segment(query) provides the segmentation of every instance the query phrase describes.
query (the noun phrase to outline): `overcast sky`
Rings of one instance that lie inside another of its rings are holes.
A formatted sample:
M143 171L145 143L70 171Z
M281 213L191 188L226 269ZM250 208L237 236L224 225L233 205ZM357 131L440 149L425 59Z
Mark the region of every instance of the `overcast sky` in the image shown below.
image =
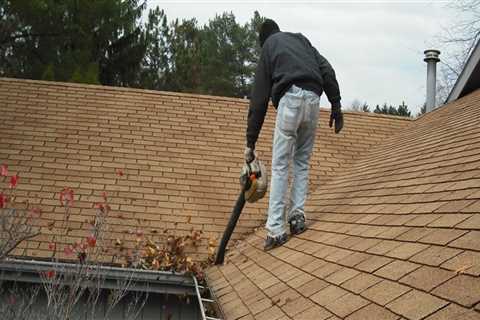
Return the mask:
M433 47L443 50L437 39L442 29L453 22L456 12L447 6L448 1L274 1L194 1L162 1L148 0L148 7L160 6L164 10L169 21L175 18L196 18L202 25L211 18L226 11L233 12L239 23L244 23L250 20L256 9L261 15L275 20L282 31L299 32L308 37L312 43L330 62L336 71L342 96L342 104L348 107L355 99L368 103L371 107L385 102L398 106L403 100L416 115L425 98L426 65L423 61L423 50ZM321 106L330 106L323 96Z

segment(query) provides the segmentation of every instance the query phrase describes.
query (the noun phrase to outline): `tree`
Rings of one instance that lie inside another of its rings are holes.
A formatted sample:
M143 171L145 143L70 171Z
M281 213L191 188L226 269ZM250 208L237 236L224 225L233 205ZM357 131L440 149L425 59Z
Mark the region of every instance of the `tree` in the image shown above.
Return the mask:
M402 103L402 104L398 106L397 110L397 114L400 116L409 117L411 117L411 113L408 108L408 107L403 100Z
M191 230L190 234L181 236L163 232L147 232L147 226L138 221L138 226L132 233L136 235L135 245L128 244L125 238L114 240L114 249L108 243L112 242L111 225L118 227L118 215L111 215L110 198L105 191L101 195L102 201L95 204L95 215L77 230L71 229L70 218L71 209L75 207L75 191L67 187L58 193L59 205L64 208L63 218L59 221L54 220L41 222L41 210L37 207L30 208L28 200L24 204L15 202L16 187L19 182L19 174L10 174L6 164L1 164L0 169L0 246L0 262L4 261L12 251L29 239L41 235L50 239L48 247L51 252L50 264L47 270L40 272L41 285L19 286L14 280L0 280L0 319L5 320L36 319L41 320L98 319L97 311L101 310L103 319L110 319L120 301L129 294L133 282L131 273L126 278L110 279L107 285L103 267L105 263L117 265L121 264L130 268L168 271L193 274L204 285L204 269L208 262L212 262L216 245L213 239L208 240L208 261L201 263L193 260L187 250L199 245L202 235L202 231ZM133 299L128 299L124 312L125 319L137 319L149 294L133 293ZM100 303L100 297L111 284L113 279L116 284L112 289L108 289L108 298L104 305ZM40 293L44 293L48 302L39 309L37 299ZM124 176L122 170L117 170L117 181ZM166 242L160 243L154 240L166 236ZM68 260L68 265L59 261ZM108 261L107 256L112 258Z
M480 39L480 0L460 0L451 2L447 5L457 11L457 17L452 24L442 29L442 33L440 36L440 42L444 48L443 52L444 54L440 64L437 91L437 97L441 102L446 100L473 49Z
M416 117L418 117L426 113L426 103L424 103L420 109L419 113L417 113Z
M361 110L362 108L362 112L370 112L370 109L367 103L365 101L364 104L363 103Z
M141 15L147 3L139 4L138 0L123 1L117 0L101 0L97 1L81 0L56 1L52 0L18 1L0 0L0 75L37 79L91 83L99 83L123 86L135 86L138 82L138 76L145 51L145 35L140 24Z
M250 21L242 25L237 22L232 12L218 15L202 26L194 19L168 21L165 12L158 7L149 11L145 22L140 19L146 7L146 1L134 0L123 1L119 0L67 0L63 1L47 0L22 1L0 0L0 76L111 85L228 96L243 97L250 94L255 68L260 52L257 40L257 29L264 20L257 11Z
M351 104L350 109L352 111L359 112L361 107L361 103L360 100L356 99L354 99Z
M167 75L171 73L170 69L169 44L168 40L170 29L167 23L167 18L163 10L162 11L157 7L149 11L148 20L145 26L146 34L146 48L145 55L142 62L142 74L141 74L139 86L143 88L161 90L166 88Z
M384 103L381 108L379 105L376 105L376 108L374 109L374 113L380 114L384 114L400 116L409 117L411 116L411 112L409 111L408 106L404 103L406 102L402 102L402 104L397 107L397 108L391 105L387 105L387 103Z

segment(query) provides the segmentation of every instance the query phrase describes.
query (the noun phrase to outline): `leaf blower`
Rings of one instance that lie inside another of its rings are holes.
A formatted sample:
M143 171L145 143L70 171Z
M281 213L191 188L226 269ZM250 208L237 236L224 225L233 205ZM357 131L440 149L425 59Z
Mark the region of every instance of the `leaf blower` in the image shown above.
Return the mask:
M242 169L240 177L240 184L241 190L232 212L230 219L225 230L217 252L215 263L216 265L223 264L226 247L234 230L238 220L246 201L252 203L256 202L264 197L267 191L268 185L268 177L266 169L262 162L256 158L249 164L245 164Z

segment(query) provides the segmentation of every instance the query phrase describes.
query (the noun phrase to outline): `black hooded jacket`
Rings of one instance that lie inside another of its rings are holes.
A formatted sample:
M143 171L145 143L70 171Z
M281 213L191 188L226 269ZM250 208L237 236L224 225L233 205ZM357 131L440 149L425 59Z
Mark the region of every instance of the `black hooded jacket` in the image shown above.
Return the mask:
M291 33L279 31L269 36L263 45L259 62L257 66L248 115L248 124L246 133L247 147L254 148L264 121L270 96L275 108L286 91L293 85L316 93L320 96L324 90L332 107L339 107L341 98L334 70L327 60L312 46L308 39L299 33Z

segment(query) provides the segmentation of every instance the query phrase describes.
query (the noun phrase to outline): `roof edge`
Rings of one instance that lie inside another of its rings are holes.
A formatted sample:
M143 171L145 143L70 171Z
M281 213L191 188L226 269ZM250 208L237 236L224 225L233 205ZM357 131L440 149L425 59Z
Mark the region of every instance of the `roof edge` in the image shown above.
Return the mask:
M131 281L128 291L154 292L159 293L185 294L195 295L195 283L192 276L182 273L127 268L113 267L100 265L98 268L98 276L104 280L101 285L101 289L116 289L120 285L125 284L118 281ZM0 263L0 280L11 281L16 281L32 283L41 283L42 281L40 274L52 270L60 270L59 273L78 269L80 265L72 263L42 261L38 260L29 260L8 258Z
M445 102L445 104L452 102L458 99L462 93L464 89L472 75L475 68L480 62L480 40L479 40L472 51L466 63L456 81Z

